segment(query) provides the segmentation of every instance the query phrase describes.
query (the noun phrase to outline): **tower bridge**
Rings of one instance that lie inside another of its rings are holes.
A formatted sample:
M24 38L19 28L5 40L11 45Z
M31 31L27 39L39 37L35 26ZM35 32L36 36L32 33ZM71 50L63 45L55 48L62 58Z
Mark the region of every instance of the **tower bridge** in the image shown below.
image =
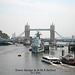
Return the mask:
M24 43L26 44L27 41L30 40L30 31L49 31L50 33L50 37L51 43L55 43L55 27L52 22L52 26L51 24L50 29L30 29L30 25L29 27L28 22L26 26L25 24L25 38Z
M51 24L50 28L46 29L48 28L44 29L31 29L29 25L28 26L28 22L25 26L25 30L19 35L15 38L13 39L5 39L1 37L0 36L0 41L4 41L9 42L13 41L20 37L24 34L25 34L24 44L25 42L26 44L26 41L30 40L30 31L49 31L50 33L50 41L53 43L55 43L55 41L70 42L75 42L75 39L70 38L72 37L67 38L69 37L64 37L57 32L55 31L55 27L52 22L52 26ZM55 39L55 34L56 34L62 39Z

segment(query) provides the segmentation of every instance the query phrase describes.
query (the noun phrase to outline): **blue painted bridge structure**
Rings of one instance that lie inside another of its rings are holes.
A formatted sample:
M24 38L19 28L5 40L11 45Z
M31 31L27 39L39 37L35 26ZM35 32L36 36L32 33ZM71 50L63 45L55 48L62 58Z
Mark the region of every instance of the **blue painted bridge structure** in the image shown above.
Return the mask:
M30 31L50 31L50 29L30 29Z
M62 39L56 39L56 41L69 42L75 42L75 39L73 39L70 37L64 37L58 33L59 32L53 31ZM13 39L5 39L1 37L0 36L0 41L11 42L12 42L23 35L25 32L26 31L23 32L15 38ZM50 29L30 29L30 31L50 31Z

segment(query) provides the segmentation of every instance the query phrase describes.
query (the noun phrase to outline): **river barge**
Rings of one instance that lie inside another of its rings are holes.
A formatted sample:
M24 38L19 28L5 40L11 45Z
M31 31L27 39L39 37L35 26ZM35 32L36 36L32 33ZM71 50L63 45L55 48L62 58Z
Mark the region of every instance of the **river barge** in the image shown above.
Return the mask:
M70 65L75 66L75 60L73 55L69 54L67 54L67 55L62 57L61 62L62 60L62 63Z

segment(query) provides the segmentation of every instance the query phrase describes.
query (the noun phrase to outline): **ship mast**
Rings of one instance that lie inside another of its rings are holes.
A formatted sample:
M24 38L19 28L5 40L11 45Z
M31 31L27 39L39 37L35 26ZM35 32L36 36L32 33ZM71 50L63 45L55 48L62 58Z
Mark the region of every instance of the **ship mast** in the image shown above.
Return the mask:
M38 30L36 35L35 33L36 37L39 37L40 40L40 35L43 35L39 33L39 32Z

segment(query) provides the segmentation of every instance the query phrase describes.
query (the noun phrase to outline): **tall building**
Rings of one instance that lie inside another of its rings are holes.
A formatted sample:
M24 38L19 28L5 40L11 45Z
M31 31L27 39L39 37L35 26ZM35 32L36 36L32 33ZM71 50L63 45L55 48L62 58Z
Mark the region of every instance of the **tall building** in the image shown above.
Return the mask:
M5 33L3 33L0 29L0 37L2 38L9 39L10 37Z
M74 40L75 38L74 34L73 36L72 34L72 40Z
M15 38L16 37L16 33L12 33L12 38Z

